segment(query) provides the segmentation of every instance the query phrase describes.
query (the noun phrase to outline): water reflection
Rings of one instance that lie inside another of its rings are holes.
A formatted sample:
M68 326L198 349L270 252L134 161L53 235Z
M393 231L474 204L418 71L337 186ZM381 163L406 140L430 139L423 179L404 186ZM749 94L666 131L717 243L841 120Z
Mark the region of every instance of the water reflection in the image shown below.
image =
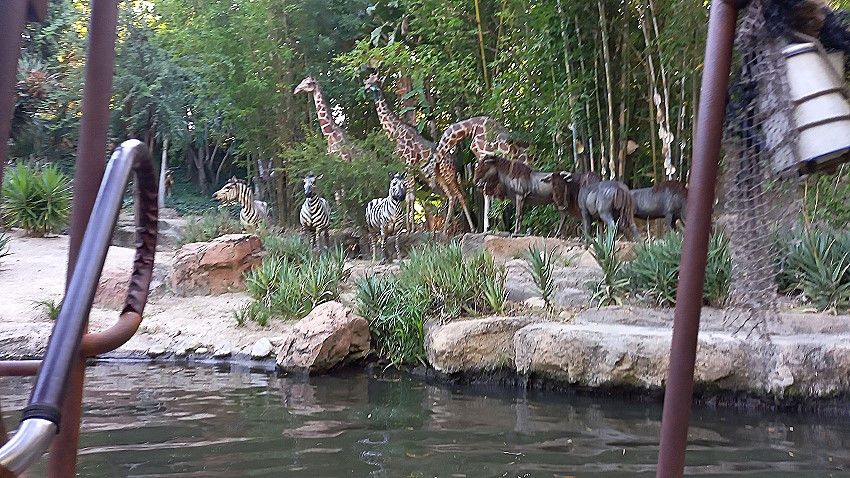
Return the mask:
M225 367L175 367L144 364L110 363L88 369L79 474L88 477L258 477L301 476L313 478L362 476L385 477L616 477L653 476L657 454L661 409L659 404L495 388L462 388L428 385L393 374L373 376L358 371L329 377L280 377L265 371ZM709 477L850 476L850 423L845 419L776 414L756 415L727 410L696 409L690 431L687 475ZM7 424L14 425L29 393L30 380L5 378L0 393ZM30 476L44 476L45 463L39 463Z

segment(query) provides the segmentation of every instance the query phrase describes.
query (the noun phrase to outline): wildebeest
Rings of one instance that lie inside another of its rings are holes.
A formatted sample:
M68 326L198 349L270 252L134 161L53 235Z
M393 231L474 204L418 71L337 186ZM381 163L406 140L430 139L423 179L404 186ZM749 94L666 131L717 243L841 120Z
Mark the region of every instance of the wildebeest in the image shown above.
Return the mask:
M647 220L665 218L668 230L678 230L677 223L680 219L684 223L686 211L688 191L684 184L678 181L665 181L648 188L633 189L632 194L634 201L634 217Z
M492 193L498 197L503 195L514 203L515 209L515 219L514 234L518 233L522 221L524 205L540 205L552 203L552 186L542 180L550 173L538 172L532 172L531 168L522 162L509 160L499 156L490 155L483 158L477 163L474 174L473 181L476 187Z
M558 198L553 197L553 201L557 204L561 213L561 223L558 230L560 232L567 213L571 211L575 215L576 207L582 219L583 231L587 236L590 232L590 226L596 219L600 219L606 223L608 227L616 231L619 224L619 229L631 240L640 239L634 220L634 202L629 188L619 181L603 180L595 173L571 173L562 171L548 175L543 179L553 185L553 191L558 191Z
M573 173L566 171L556 171L546 176L541 181L551 184L552 190L552 196L553 202L559 211L560 219L558 226L555 232L555 237L561 237L566 223L566 219L569 214L581 220L581 213L578 204L578 197L579 187L571 187L570 179Z

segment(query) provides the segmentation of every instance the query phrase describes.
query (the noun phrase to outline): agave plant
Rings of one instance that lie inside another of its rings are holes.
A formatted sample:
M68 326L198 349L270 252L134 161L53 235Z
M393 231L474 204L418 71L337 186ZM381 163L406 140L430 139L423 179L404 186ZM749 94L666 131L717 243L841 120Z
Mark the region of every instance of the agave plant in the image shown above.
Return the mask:
M53 165L38 170L19 162L15 167L11 168L5 173L2 188L3 201L2 206L2 215L8 225L26 230L28 234L38 237L61 231L66 225L70 210L71 193L68 178Z
M787 255L783 269L779 275L787 286L786 290L796 290L802 293L807 300L821 310L845 310L850 308L850 235L830 230L822 230L813 228L808 230L798 230L792 240L787 241Z
M625 297L625 293L629 280L621 274L624 264L616 254L616 233L613 229L605 228L604 236L597 235L586 239L591 246L590 252L601 268L603 275L602 279L595 284L592 298L600 306L615 304L622 304Z
M530 246L525 254L526 266L532 277L533 282L538 288L547 307L551 307L551 300L554 293L554 267L556 256L554 249L547 249L544 241L542 247Z
M0 233L0 259L10 254L9 245L11 241L11 237L4 233Z

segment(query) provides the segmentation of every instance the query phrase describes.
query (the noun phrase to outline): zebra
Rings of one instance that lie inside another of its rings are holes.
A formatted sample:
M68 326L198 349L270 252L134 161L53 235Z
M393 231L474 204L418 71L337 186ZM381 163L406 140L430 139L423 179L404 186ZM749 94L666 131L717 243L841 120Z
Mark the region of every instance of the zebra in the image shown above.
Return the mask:
M316 176L311 172L303 178L304 184L304 192L306 199L300 210L300 223L306 235L308 235L311 249L317 246L322 250L327 251L329 246L329 238L330 208L328 201L319 195L316 187L315 182L323 177L323 175ZM321 242L324 242L324 247L321 246Z
M259 227L260 223L267 221L268 207L266 202L254 199L254 195L250 184L246 181L233 176L222 188L214 193L212 197L214 200L235 202L239 203L242 207L240 211L240 222L244 231L254 231Z
M376 261L375 236L380 233L380 244L382 255L381 264L386 263L387 256L386 249L387 236L395 234L395 242L396 258L401 261L399 242L399 236L402 232L406 232L405 225L405 209L402 205L406 197L404 173L390 173L391 178L388 197L372 199L366 206L366 221L373 261Z

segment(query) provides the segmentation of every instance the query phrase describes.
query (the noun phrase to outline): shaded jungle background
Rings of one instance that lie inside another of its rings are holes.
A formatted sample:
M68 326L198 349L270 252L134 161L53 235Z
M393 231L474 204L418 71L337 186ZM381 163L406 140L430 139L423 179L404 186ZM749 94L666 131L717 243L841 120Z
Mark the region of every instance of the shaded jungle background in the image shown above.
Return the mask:
M534 5L518 0L354 0L236 1L128 0L121 1L110 137L111 147L132 136L147 142L158 159L164 146L177 183L168 204L182 212L201 212L210 207L209 194L233 175L252 178L262 199L268 201L279 225L293 224L300 200L300 175L310 170L327 175L323 193L349 191L334 217L337 225L356 225L367 198L386 195L386 172L401 168L380 125L369 97L362 92L361 66L367 63L385 75L384 90L395 111L434 142L449 124L471 116L488 115L501 120L517 139L531 143L535 169L594 170L638 188L666 178L688 180L709 2L640 0L552 1ZM54 164L70 173L75 161L89 3L79 0L51 0L48 22L26 27L10 156L16 161ZM368 154L349 164L326 154L311 97L291 94L294 87L309 72L317 79L340 124ZM806 189L809 218L841 226L850 218L848 175L843 169L838 175L813 179ZM524 226L533 233L551 234L558 216L550 206L528 212ZM457 154L458 167L471 200L471 155L465 145ZM473 202L480 219L480 198Z

